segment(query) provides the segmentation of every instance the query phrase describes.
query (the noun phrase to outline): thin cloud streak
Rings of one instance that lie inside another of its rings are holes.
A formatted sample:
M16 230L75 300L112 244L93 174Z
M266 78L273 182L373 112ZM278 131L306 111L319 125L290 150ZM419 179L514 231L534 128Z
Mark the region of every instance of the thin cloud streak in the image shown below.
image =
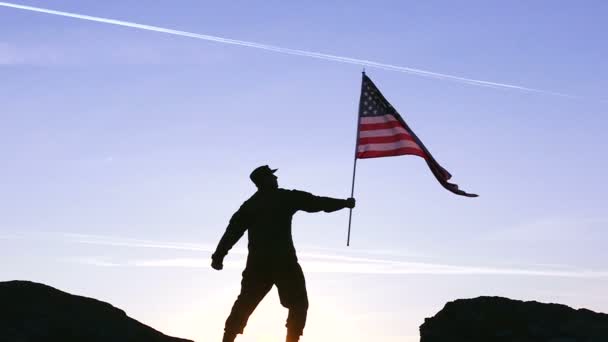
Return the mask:
M63 258L59 261L78 263L78 264L95 266L100 267L116 267L125 266L119 263L106 261L101 258L87 257L82 257L80 258Z
M526 92L537 93L574 99L582 99L582 97L568 94L522 86L463 77L440 73L414 68L376 62L368 60L353 58L303 50L287 48L247 41L232 39L209 35L183 31L119 20L74 13L4 2L0 2L0 6L11 8L90 21L168 34L232 45L254 48L278 53L319 59L374 68L411 74L424 77L457 82L470 85L523 91Z
M149 240L132 239L97 235L66 233L58 233L64 238L70 242L86 244L111 246L116 247L150 248L191 251L213 253L216 246L208 244L201 244L170 242L161 242ZM339 255L337 250L312 248L308 247L304 252L299 253L300 257L312 259L320 259L351 262L386 263L393 264L397 261L374 258L356 257ZM236 254L243 255L247 254L247 250L242 248L235 248L230 251L231 254ZM358 253L365 254L379 254L375 251L357 250ZM398 257L401 255L392 255L388 252L383 255ZM324 253L312 252L314 250L320 250ZM328 254L327 251L333 251L335 254Z
M535 269L502 268L463 266L416 263L398 262L387 264L356 262L311 261L304 257L300 262L307 273L315 273L385 275L438 275L485 276L489 275L510 276L529 276L575 278L589 279L594 278L608 278L608 272L598 271L577 270L563 271ZM131 267L154 268L209 268L209 258L177 258L134 260L123 262L106 261L102 259L84 258L76 258L69 261L81 264L104 267ZM244 259L225 261L225 269L239 270L243 267Z
M214 251L213 245L201 244L166 242L161 242L149 240L119 238L99 235L76 234L68 233L61 233L59 234L70 242L86 244L111 246L120 247L157 248L156 249L184 250L189 251L208 252L210 253ZM232 251L238 253L245 253L245 251L237 250Z
M305 252L299 254L303 265L307 272L324 273L371 274L398 275L492 275L515 276L532 276L578 278L608 278L608 271L598 271L569 268L557 270L553 268L507 268L482 266L465 266L436 263L413 262L385 259L379 259L323 253ZM211 253L215 250L208 245L202 244L163 243L145 240L125 239L91 235L73 234L63 234L70 242L111 246L116 247L132 247L183 250ZM124 261L120 262L89 258L72 259L72 261L83 264L98 266L150 267L195 268L209 268L209 258L166 258ZM226 261L225 266L229 269L241 269L246 260L241 257L247 253L243 250L230 251L241 258Z

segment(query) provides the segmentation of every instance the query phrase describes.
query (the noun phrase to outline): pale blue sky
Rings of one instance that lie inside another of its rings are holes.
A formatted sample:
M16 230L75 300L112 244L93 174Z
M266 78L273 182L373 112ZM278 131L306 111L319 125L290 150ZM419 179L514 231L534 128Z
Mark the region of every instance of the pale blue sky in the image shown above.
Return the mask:
M345 247L348 213L295 215L294 236L307 277L311 300L310 319L302 341L328 341L333 337L361 341L417 341L418 326L450 300L487 294L555 302L607 312L608 263L605 183L608 70L606 37L608 4L600 0L558 4L552 1L425 1L315 1L292 3L280 1L67 1L23 1L19 4L153 25L172 29L367 60L457 76L574 95L577 99L524 91L484 87L367 67L368 74L462 189L480 194L476 200L455 196L439 186L422 159L412 156L363 160L358 165L351 247ZM209 256L233 211L255 190L247 177L252 168L265 163L277 168L280 185L336 197L349 196L361 66L188 38L0 6L0 239L0 280L29 279L113 303L135 318L168 333L201 341L218 340L238 289L246 239L227 257L227 269L219 273L208 268ZM252 318L242 341L280 340L286 313L273 291Z

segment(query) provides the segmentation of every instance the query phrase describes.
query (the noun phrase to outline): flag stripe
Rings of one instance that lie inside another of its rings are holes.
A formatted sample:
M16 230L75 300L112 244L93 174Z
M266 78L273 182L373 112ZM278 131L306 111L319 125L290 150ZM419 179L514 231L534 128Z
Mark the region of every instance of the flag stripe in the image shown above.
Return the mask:
M357 158L371 158L384 157L404 155L416 155L426 159L424 152L419 149L409 148L403 148L399 149L386 151L375 151L357 152Z
M385 122L377 123L365 124L363 122L360 126L360 130L362 131L366 131L382 129L386 129L398 127L402 127L401 123L397 121L388 121L390 122Z
M359 145L378 143L389 143L404 140L410 141L414 141L413 139L410 135L406 134L398 134L394 135L386 136L372 137L360 138L359 141Z
M359 137L362 138L376 137L385 136L390 136L397 135L401 134L410 135L405 128L401 127L393 127L395 128L387 129L381 129L370 131L360 131L359 133Z
M422 150L420 148L415 142L411 141L400 140L400 141L389 143L374 144L370 144L360 145L358 148L358 152L373 151L371 150L378 151L382 151L393 150L403 148L414 148Z
M387 122L394 121L399 121L391 114L386 114L388 115L377 116L365 117L361 117L361 124L370 124Z

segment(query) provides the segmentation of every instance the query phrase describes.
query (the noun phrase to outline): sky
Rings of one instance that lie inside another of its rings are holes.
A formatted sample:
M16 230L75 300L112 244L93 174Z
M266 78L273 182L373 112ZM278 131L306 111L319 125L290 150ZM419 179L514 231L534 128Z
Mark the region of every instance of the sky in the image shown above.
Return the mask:
M100 299L125 310L128 315L165 333L202 342L220 340L224 321L237 295L246 256L246 236L230 252L220 273L210 268L210 257L233 212L256 190L247 175L258 165L277 167L280 186L343 199L350 195L358 101L362 67L461 188L480 195L477 199L456 196L441 187L420 157L411 156L358 160L351 241L346 247L348 211L295 215L294 239L306 277L310 301L309 318L302 341L418 341L418 327L451 300L488 295L556 303L608 313L608 242L605 171L608 166L605 132L608 127L607 3L603 1L564 2L542 1L332 1L243 1L25 0L11 3L177 30L176 34L14 8L0 1L0 281L20 279L44 283L68 292ZM240 342L280 341L284 336L286 312L273 289L252 316Z

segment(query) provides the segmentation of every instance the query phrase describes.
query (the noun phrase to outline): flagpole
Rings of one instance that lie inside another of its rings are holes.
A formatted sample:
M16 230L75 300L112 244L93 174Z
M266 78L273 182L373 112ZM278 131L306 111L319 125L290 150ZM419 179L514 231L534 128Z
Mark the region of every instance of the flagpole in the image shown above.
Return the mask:
M361 116L360 118L361 106L361 99L358 107L357 118L358 116L357 122L356 135L355 150L354 154L353 171L352 176L351 193L350 197L353 198L354 194L354 189L356 172L357 160L357 152L359 139L360 129L360 124ZM347 236L347 248L350 244L350 237L352 217L352 208L350 208L349 213L348 233ZM362 73L361 94L363 90L363 78L365 75L365 69L363 69Z

